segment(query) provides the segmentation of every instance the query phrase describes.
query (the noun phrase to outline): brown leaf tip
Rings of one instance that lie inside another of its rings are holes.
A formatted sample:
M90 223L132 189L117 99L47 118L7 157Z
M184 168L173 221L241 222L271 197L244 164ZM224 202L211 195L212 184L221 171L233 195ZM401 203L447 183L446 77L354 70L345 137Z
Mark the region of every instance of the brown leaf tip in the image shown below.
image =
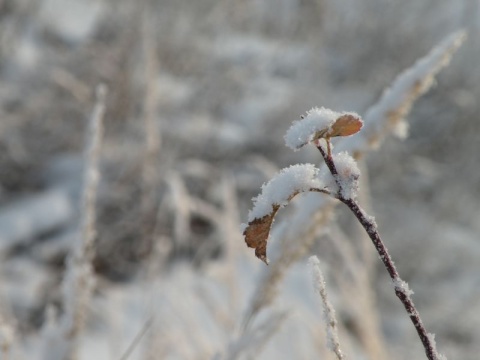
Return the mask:
M275 206L272 213L268 214L261 218L257 218L250 222L242 234L245 236L245 241L248 247L254 248L256 257L263 261L268 265L268 260L266 255L267 243L269 236L270 231L273 221L275 214L280 206Z
M266 256L262 254L258 254L257 250L256 249L255 253L257 257L258 258L262 261L267 265L269 265L269 260Z
M328 134L329 137L345 136L349 136L354 134L360 131L363 126L363 122L361 118L352 114L348 114L348 113L341 116L332 124Z

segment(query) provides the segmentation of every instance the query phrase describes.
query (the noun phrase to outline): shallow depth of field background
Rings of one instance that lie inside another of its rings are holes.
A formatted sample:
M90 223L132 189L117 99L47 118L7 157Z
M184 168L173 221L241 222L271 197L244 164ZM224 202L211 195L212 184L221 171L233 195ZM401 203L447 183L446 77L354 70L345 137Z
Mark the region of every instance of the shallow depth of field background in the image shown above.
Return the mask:
M240 347L238 358L265 359L333 359L326 349L320 302L312 287L306 257L287 270L274 304L260 314L258 321L272 317L282 323L267 340L245 339L246 343L236 344L243 317L265 267L245 245L239 228L262 184L281 168L299 162L320 163L321 156L309 148L295 153L284 147L283 136L292 121L315 105L362 114L401 71L411 65L452 32L465 27L470 36L438 78L438 84L416 103L409 117L411 135L404 141L389 137L380 150L367 155L365 174L369 194L368 203L398 269L415 293L413 298L429 332L435 332L439 350L450 359L478 359L480 352L480 108L480 4L474 0L354 0L158 0L0 0L0 341L11 344L10 359L36 359L43 344L41 334L47 306L62 312L60 289L65 256L78 233L84 147L87 121L94 105L94 88L101 82L109 87L99 190L95 267L97 282L80 348L80 359L119 359L146 323L150 325L129 359L222 359L235 345ZM322 261L332 304L336 307L343 347L349 359L369 359L351 307L357 293L344 287L341 278L348 276L334 241L354 243L363 233L351 223L350 215L339 206L331 235L321 235L309 251ZM377 258L366 290L374 297L375 306L362 315L378 322L379 334L374 335L391 359L422 359L423 349ZM145 118L155 120L157 150L153 160L146 161L147 143ZM348 237L335 239L335 226ZM290 209L280 212L287 226Z

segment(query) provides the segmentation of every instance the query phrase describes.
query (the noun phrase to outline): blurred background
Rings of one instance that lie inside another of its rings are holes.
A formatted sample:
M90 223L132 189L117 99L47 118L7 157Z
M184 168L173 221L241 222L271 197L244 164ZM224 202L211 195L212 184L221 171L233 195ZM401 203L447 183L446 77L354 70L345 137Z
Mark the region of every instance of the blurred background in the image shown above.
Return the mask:
M428 330L435 333L439 349L450 359L477 359L480 352L480 177L479 165L480 141L479 103L480 3L475 0L280 0L141 0L0 0L0 359L39 359L48 307L61 314L65 306L60 292L66 257L79 234L84 158L88 121L95 103L95 87L102 82L108 86L98 192L94 266L97 281L78 349L79 359L154 359L335 359L327 350L321 304L312 286L306 255L318 255L324 269L331 302L336 307L342 345L349 359L423 359L422 346L377 257L358 245L363 232L351 224L351 216L338 206L327 233L319 232L305 252L281 268L266 268L245 245L240 228L262 184L283 167L300 162L320 163L321 157L311 148L294 153L285 147L283 137L290 124L314 105L363 114L399 74L455 30L466 29L469 37L437 79L436 86L416 102L409 116L410 134L404 142L392 137L362 161L365 204L375 216L398 269L415 293L413 297ZM255 298L273 277L278 291L256 304ZM277 225L288 226L293 210L285 209ZM357 272L362 274L360 287L351 286Z

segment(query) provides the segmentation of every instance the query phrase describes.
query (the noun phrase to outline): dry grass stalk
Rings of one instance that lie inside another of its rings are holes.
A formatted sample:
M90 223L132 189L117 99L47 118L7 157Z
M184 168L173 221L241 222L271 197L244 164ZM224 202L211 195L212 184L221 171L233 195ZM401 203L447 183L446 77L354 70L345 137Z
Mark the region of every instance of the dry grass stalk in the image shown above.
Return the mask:
M107 89L105 85L99 85L96 90L96 103L90 121L85 152L85 160L84 181L82 215L81 236L82 240L76 243L75 256L83 260L91 261L94 249L93 247L96 234L95 224L96 220L96 203L98 186L100 178L99 171L99 163L103 133L103 120L106 108L105 106L107 93Z
M326 231L327 226L333 214L333 202L329 201L325 206L321 212L318 212L313 215L313 222L316 226L309 226L305 232L297 231L298 237L295 241L291 241L295 234L291 230L281 241L278 257L274 258L264 272L262 277L258 283L254 292L254 296L251 300L247 311L244 317L242 328L244 332L250 327L254 320L261 311L272 304L278 293L278 286L284 278L288 269L303 256L307 253L318 236L320 231Z
M84 326L86 312L93 288L94 278L93 269L91 264L94 254L94 242L96 234L96 202L99 179L99 162L101 145L103 134L103 121L107 91L106 86L100 85L96 91L97 101L91 118L85 157L85 166L82 217L81 240L76 243L73 256L69 260L65 281L77 282L73 285L64 283L65 316L69 316L70 327L67 331L67 336L74 341L77 340ZM73 295L76 299L69 298ZM69 357L74 357L72 352ZM76 306L70 307L76 302Z
M331 233L327 237L330 241L330 246L338 255L340 262L340 266L346 270L347 276L343 272L333 271L332 273L339 290L342 299L347 304L344 306L353 312L351 330L358 339L369 358L374 359L382 359L389 358L385 345L384 339L380 327L380 321L376 303L375 293L372 288L371 279L371 267L366 263L364 259L359 257L358 252L353 243L349 241L338 226L332 225ZM353 293L358 295L354 297L350 296Z
M346 359L341 348L338 335L338 325L335 314L335 311L332 305L328 299L325 280L320 267L320 262L316 256L309 257L309 262L312 268L313 285L316 291L319 293L323 306L324 319L326 324L327 340L327 346L336 356L338 360L342 360Z
M96 202L99 179L99 161L103 130L103 119L105 112L105 105L107 89L104 85L100 85L96 90L97 100L90 120L85 151L85 163L81 218L81 235L73 245L72 252L67 261L66 270L62 284L62 289L64 312L56 329L53 324L54 316L50 316L51 320L44 330L44 335L47 339L46 343L57 343L57 346L52 348L47 345L43 354L45 359L77 359L77 347L80 335L84 327L84 323L94 284L94 277L92 265L92 261L94 254L94 242L96 234Z
M159 126L157 113L158 103L158 87L157 83L159 68L159 64L156 45L152 35L156 33L153 29L153 22L149 4L147 3L143 14L142 45L145 68L144 80L145 82L145 91L143 107L145 146L144 152L143 173L143 184L142 207L144 215L154 211L157 198L156 193L156 188L158 184L158 157L161 146L161 135Z
M386 137L392 133L402 138L407 136L408 125L405 120L416 100L430 89L435 83L435 76L445 67L449 64L453 55L466 39L466 34L463 30L452 34L431 51L424 57L420 59L411 67L399 74L390 87L385 89L380 99L367 110L364 117L365 125L357 141L347 141L340 145L339 149L349 151L357 158L370 149L377 149Z

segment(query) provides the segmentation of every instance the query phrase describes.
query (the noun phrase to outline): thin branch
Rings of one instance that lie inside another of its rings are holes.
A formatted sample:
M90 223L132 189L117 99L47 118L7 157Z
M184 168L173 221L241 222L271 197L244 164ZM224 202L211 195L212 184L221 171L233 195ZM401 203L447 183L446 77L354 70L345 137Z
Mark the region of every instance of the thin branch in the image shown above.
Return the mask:
M325 139L327 146L327 151L326 153L321 144L321 139L317 140L316 145L321 154L324 159L326 164L334 178L340 189L340 185L337 178L338 172L332 158L331 152L330 148L331 148L329 139Z
M429 360L442 360L436 349L435 343L432 334L427 333L419 314L410 296L413 292L409 289L407 283L401 279L392 259L378 232L378 228L374 218L370 216L360 207L355 198L348 198L343 197L341 189L342 185L338 178L338 174L332 155L327 153L319 141L316 144L339 188L336 197L352 211L366 231L373 243L393 282L395 289L395 293L404 306L417 332L424 347L426 355Z

